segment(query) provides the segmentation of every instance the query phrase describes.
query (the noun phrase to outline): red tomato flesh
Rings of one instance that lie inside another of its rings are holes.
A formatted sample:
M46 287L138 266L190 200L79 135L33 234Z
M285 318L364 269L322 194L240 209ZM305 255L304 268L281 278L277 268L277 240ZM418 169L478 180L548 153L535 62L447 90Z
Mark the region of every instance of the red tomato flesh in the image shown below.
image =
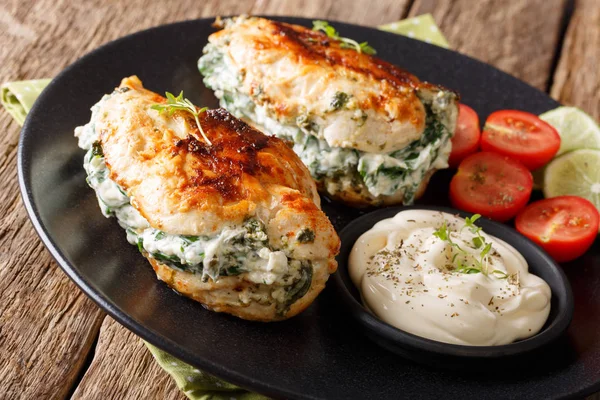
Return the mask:
M481 150L486 151L492 151L518 160L530 170L538 169L548 163L558 152L560 145L560 137L558 133L552 126L538 118L535 114L515 110L502 110L490 114L485 124L481 139Z
M468 212L477 213L498 221L506 221L514 217L526 204L530 197L533 185L533 179L530 171L517 161L497 153L481 152L469 156L460 164L457 172L450 182L450 200L454 207Z
M459 106L459 111L457 125L452 141L452 150L449 159L449 166L455 169L465 157L478 151L481 134L479 124L479 119L477 113L470 107L461 103Z
M561 196L534 202L526 207L517 217L515 222L516 228L520 233L538 244L552 257L558 262L565 262L573 260L584 254L591 246L595 240L598 233L600 218L598 211L592 203L585 199L574 196Z

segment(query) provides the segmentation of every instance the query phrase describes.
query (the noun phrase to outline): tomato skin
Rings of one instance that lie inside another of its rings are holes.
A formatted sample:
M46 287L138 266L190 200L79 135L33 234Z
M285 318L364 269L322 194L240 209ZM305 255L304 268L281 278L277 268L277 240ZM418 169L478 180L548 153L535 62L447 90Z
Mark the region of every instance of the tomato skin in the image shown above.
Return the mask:
M560 137L557 131L550 125L533 114L516 110L501 110L493 113L487 118L481 138L481 150L490 151L511 157L521 162L530 170L534 170L540 168L549 162L558 152L560 145Z
M574 260L584 254L591 246L597 237L600 220L600 215L594 205L587 200L576 196L561 196L533 202L518 214L515 223L516 229L522 234L539 245L553 258L558 262L565 262Z
M527 203L530 197L533 186L533 179L530 171L517 161L505 156L488 152L480 152L469 156L460 164L457 172L450 182L450 198L452 205L456 208L466 211L479 214L501 222L507 221L514 217Z
M449 165L451 168L455 168L459 165L461 161L469 155L478 151L480 142L481 134L479 123L479 118L476 112L470 107L461 103L459 106L459 112L456 130L452 139L452 151L449 157Z

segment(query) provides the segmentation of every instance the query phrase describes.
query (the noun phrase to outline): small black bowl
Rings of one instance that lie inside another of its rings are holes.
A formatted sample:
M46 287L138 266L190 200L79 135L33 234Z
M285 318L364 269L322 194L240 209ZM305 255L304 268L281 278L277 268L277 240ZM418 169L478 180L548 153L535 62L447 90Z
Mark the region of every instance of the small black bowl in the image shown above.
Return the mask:
M458 366L480 362L487 365L489 361L508 360L513 361L517 358L532 355L560 337L567 329L573 317L574 305L572 290L568 281L562 270L551 257L537 245L506 225L482 218L477 221L477 225L481 226L485 232L507 242L519 251L525 258L529 265L529 270L546 281L552 290L551 308L548 320L539 333L529 338L505 345L491 346L471 346L448 344L414 335L387 324L367 310L362 304L359 292L350 278L347 262L352 248L360 236L380 221L392 217L401 211L413 209L434 210L467 217L472 214L449 208L430 206L408 206L381 209L361 216L345 227L341 232L341 251L337 258L338 264L338 271L333 277L338 299L349 311L351 315L358 323L362 331L371 339L388 350L415 361L436 366Z

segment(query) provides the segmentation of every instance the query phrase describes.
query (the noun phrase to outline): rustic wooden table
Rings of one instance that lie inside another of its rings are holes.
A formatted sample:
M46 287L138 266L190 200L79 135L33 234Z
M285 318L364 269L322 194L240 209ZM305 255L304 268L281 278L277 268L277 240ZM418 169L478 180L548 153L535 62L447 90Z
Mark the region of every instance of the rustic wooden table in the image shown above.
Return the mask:
M454 49L494 65L547 92L562 103L578 106L600 120L600 0L594 0L413 0L249 0L89 1L49 0L1 0L0 7L0 81L52 77L77 58L104 43L142 29L179 20L238 13L291 15L336 20L372 26L430 12ZM0 399L98 398L141 399L150 398L185 399L168 375L159 368L139 339L105 314L75 286L59 268L37 237L23 207L18 188L16 166L19 127L4 111L0 114Z

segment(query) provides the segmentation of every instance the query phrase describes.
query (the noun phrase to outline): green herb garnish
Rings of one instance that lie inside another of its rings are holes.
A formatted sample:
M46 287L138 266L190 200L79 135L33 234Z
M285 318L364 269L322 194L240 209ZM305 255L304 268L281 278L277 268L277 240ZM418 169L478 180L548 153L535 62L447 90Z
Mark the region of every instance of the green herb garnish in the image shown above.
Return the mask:
M467 274L482 273L487 276L490 274L489 268L488 257L492 249L492 243L485 240L481 233L482 228L474 224L482 215L475 214L471 217L465 218L465 224L458 232L458 233L467 228L474 236L472 240L473 249L480 249L480 254L476 256L468 252L458 244L452 240L452 233L455 231L450 230L445 220L441 227L432 234L438 238L449 243L452 249L456 251L452 259L452 263L456 265L458 272ZM505 279L510 276L501 270L494 270L490 273L500 279Z
M199 109L188 99L183 97L183 92L182 90L176 98L171 92L166 92L167 102L168 103L154 104L151 108L160 112L161 113L166 111L170 116L176 111L183 111L188 112L194 116L198 128L204 140L208 145L212 146L211 142L206 135L203 130L199 120L199 115L207 110L209 107L204 107Z
M359 43L354 40L349 38L341 37L335 28L326 21L320 20L314 20L313 23L313 31L320 31L325 33L328 37L341 42L341 47L353 49L360 53L364 53L370 55L376 54L376 50L372 47L366 42Z

